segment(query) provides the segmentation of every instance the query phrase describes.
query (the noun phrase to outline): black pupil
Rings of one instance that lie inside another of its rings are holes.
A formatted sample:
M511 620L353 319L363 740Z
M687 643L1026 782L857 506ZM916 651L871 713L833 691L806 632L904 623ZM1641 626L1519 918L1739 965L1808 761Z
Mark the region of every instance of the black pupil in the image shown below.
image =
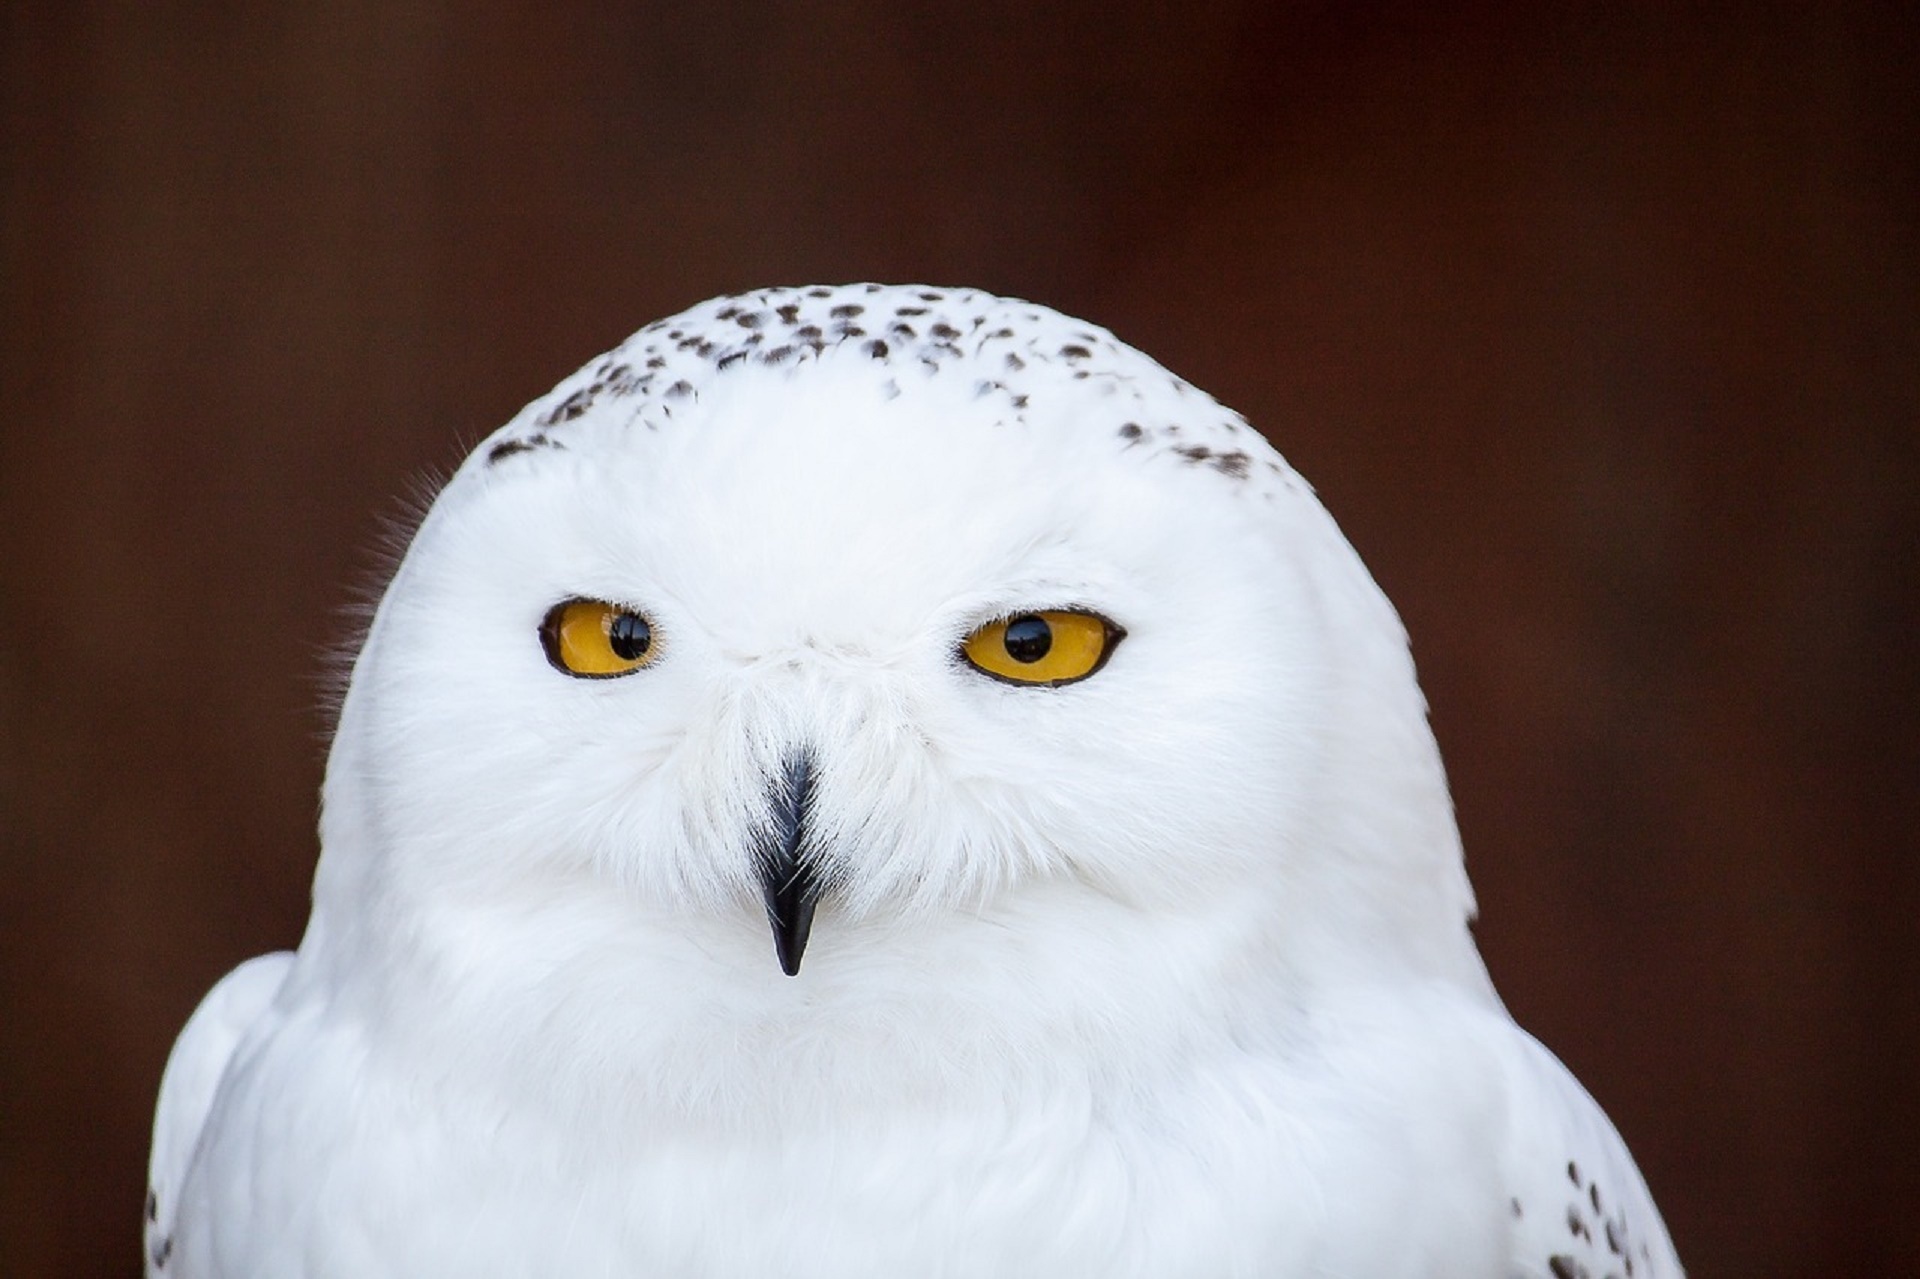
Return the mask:
M1007 654L1020 663L1034 663L1044 657L1051 648L1052 638L1051 628L1045 620L1035 615L1024 615L1011 620L1007 625L1004 642Z
M650 645L650 629L645 619L635 613L619 613L614 616L609 625L608 636L611 649L621 659L630 661L637 660L645 655Z

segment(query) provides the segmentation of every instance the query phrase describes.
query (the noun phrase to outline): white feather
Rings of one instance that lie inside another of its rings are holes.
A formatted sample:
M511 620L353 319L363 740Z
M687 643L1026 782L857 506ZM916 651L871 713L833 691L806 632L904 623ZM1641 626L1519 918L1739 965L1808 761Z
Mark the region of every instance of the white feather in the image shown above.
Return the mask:
M260 1022L281 985L293 958L291 952L275 952L248 960L226 975L203 999L175 1042L163 1073L153 1128L145 1229L148 1275L162 1274L170 1260L175 1221L180 1211L180 1195L218 1088L242 1038Z

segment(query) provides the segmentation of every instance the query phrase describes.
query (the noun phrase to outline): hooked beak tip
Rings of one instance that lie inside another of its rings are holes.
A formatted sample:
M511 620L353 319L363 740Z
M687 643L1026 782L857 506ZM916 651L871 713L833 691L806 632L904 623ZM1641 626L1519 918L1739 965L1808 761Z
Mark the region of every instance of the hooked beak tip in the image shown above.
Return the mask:
M813 900L809 896L792 911L772 917L776 956L783 972L790 977L797 976L809 936L814 906Z

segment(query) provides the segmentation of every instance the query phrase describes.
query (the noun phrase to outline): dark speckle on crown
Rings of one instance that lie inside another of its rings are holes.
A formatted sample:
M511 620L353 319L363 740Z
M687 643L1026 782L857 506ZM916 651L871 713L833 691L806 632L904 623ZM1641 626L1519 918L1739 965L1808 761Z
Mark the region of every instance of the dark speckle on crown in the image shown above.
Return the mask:
M900 395L906 382L963 374L977 401L1002 406L1005 421L1028 426L1030 414L1072 397L1076 416L1085 416L1087 402L1110 403L1116 448L1177 460L1241 483L1258 474L1263 491L1297 484L1290 471L1275 462L1255 473L1243 419L1214 403L1203 412L1189 399L1176 424L1165 410L1166 387L1185 397L1192 389L1100 329L1032 305L970 290L858 284L838 287L778 288L719 298L650 324L609 354L562 383L484 445L485 465L494 466L546 449L563 448L573 423L614 409L626 423L654 430L684 415L708 383L746 369L767 369L792 378L847 347L881 370L874 391L888 401Z

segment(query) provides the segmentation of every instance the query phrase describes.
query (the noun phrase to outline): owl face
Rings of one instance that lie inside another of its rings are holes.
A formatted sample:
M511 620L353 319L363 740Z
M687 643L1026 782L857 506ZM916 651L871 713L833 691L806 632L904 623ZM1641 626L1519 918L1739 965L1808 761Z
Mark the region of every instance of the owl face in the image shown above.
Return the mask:
M633 902L668 931L758 933L765 961L796 972L807 946L848 952L934 916L986 912L1032 884L1145 905L1212 893L1284 892L1309 834L1353 655L1326 601L1348 587L1337 533L1267 447L1211 401L1111 339L1046 312L1022 325L997 315L971 329L1021 334L938 362L878 356L857 336L779 361L706 354L698 382L663 360L653 398L596 391L571 419L564 409L622 365L645 367L647 332L532 406L467 461L423 524L380 609L348 695L357 748L341 802L368 816L395 892L564 901L583 895ZM1099 341L1099 358L1045 360L1045 351Z

